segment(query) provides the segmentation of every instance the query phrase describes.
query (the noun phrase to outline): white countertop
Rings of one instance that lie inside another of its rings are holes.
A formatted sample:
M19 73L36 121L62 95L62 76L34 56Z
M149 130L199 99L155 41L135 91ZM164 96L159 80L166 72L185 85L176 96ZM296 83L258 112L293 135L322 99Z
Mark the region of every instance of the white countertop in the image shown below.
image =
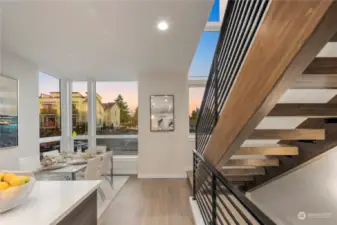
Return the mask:
M28 225L55 225L59 222L75 208L86 198L97 189L101 181L37 181L31 194L28 198L25 203L7 212L0 214L0 224L9 225L17 225L21 224Z

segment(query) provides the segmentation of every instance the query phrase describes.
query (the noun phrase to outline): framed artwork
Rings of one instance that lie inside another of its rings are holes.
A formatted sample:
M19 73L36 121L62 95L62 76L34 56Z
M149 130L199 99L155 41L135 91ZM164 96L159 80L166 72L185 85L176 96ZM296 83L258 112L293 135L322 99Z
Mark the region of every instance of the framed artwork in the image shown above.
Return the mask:
M18 146L18 81L14 79L8 78L0 75L0 148L6 148L16 146Z
M151 132L169 132L174 131L175 127L174 114L174 95L153 95L151 96L150 97L150 128Z

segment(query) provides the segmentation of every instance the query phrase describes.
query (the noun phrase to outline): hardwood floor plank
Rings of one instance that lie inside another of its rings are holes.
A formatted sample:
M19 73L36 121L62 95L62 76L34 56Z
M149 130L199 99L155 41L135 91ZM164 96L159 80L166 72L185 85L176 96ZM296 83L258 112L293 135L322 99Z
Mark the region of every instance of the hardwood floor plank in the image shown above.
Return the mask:
M193 225L194 223L192 214L189 203L189 196L191 196L191 191L185 179L138 179L135 177L130 178L101 218L99 225L171 225L176 225L180 224L187 225Z
M315 103L317 104L277 104L273 109L268 115L269 116L301 116L311 118L333 118L337 117L337 104L321 104Z
M298 147L294 146L284 145L277 145L273 146L269 146L249 147L242 147L234 154L237 155L298 155Z
M324 140L325 138L325 130L323 129L290 129L292 130L280 129L281 130L273 129L269 130L263 129L257 129L253 131L253 132L249 137L249 139L270 139L291 140Z

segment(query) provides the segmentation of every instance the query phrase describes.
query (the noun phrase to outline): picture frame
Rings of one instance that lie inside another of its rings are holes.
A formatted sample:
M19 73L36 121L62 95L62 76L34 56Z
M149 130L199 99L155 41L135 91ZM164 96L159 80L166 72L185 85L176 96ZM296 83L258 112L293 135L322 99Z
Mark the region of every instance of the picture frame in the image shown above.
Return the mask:
M150 131L153 132L173 132L175 129L175 125L174 104L174 95L151 95L150 98Z
M0 149L14 147L18 146L18 80L0 75Z

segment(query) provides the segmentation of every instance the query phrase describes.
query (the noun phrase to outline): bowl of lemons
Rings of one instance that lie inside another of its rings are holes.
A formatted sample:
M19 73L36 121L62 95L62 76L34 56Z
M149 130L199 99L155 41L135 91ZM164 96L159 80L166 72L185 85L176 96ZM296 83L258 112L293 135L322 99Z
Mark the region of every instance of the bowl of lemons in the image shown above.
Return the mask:
M35 183L35 179L34 177L24 176L17 175L13 173L1 173L0 171L0 213L7 211L16 207L23 203L28 197L29 195L32 191Z

